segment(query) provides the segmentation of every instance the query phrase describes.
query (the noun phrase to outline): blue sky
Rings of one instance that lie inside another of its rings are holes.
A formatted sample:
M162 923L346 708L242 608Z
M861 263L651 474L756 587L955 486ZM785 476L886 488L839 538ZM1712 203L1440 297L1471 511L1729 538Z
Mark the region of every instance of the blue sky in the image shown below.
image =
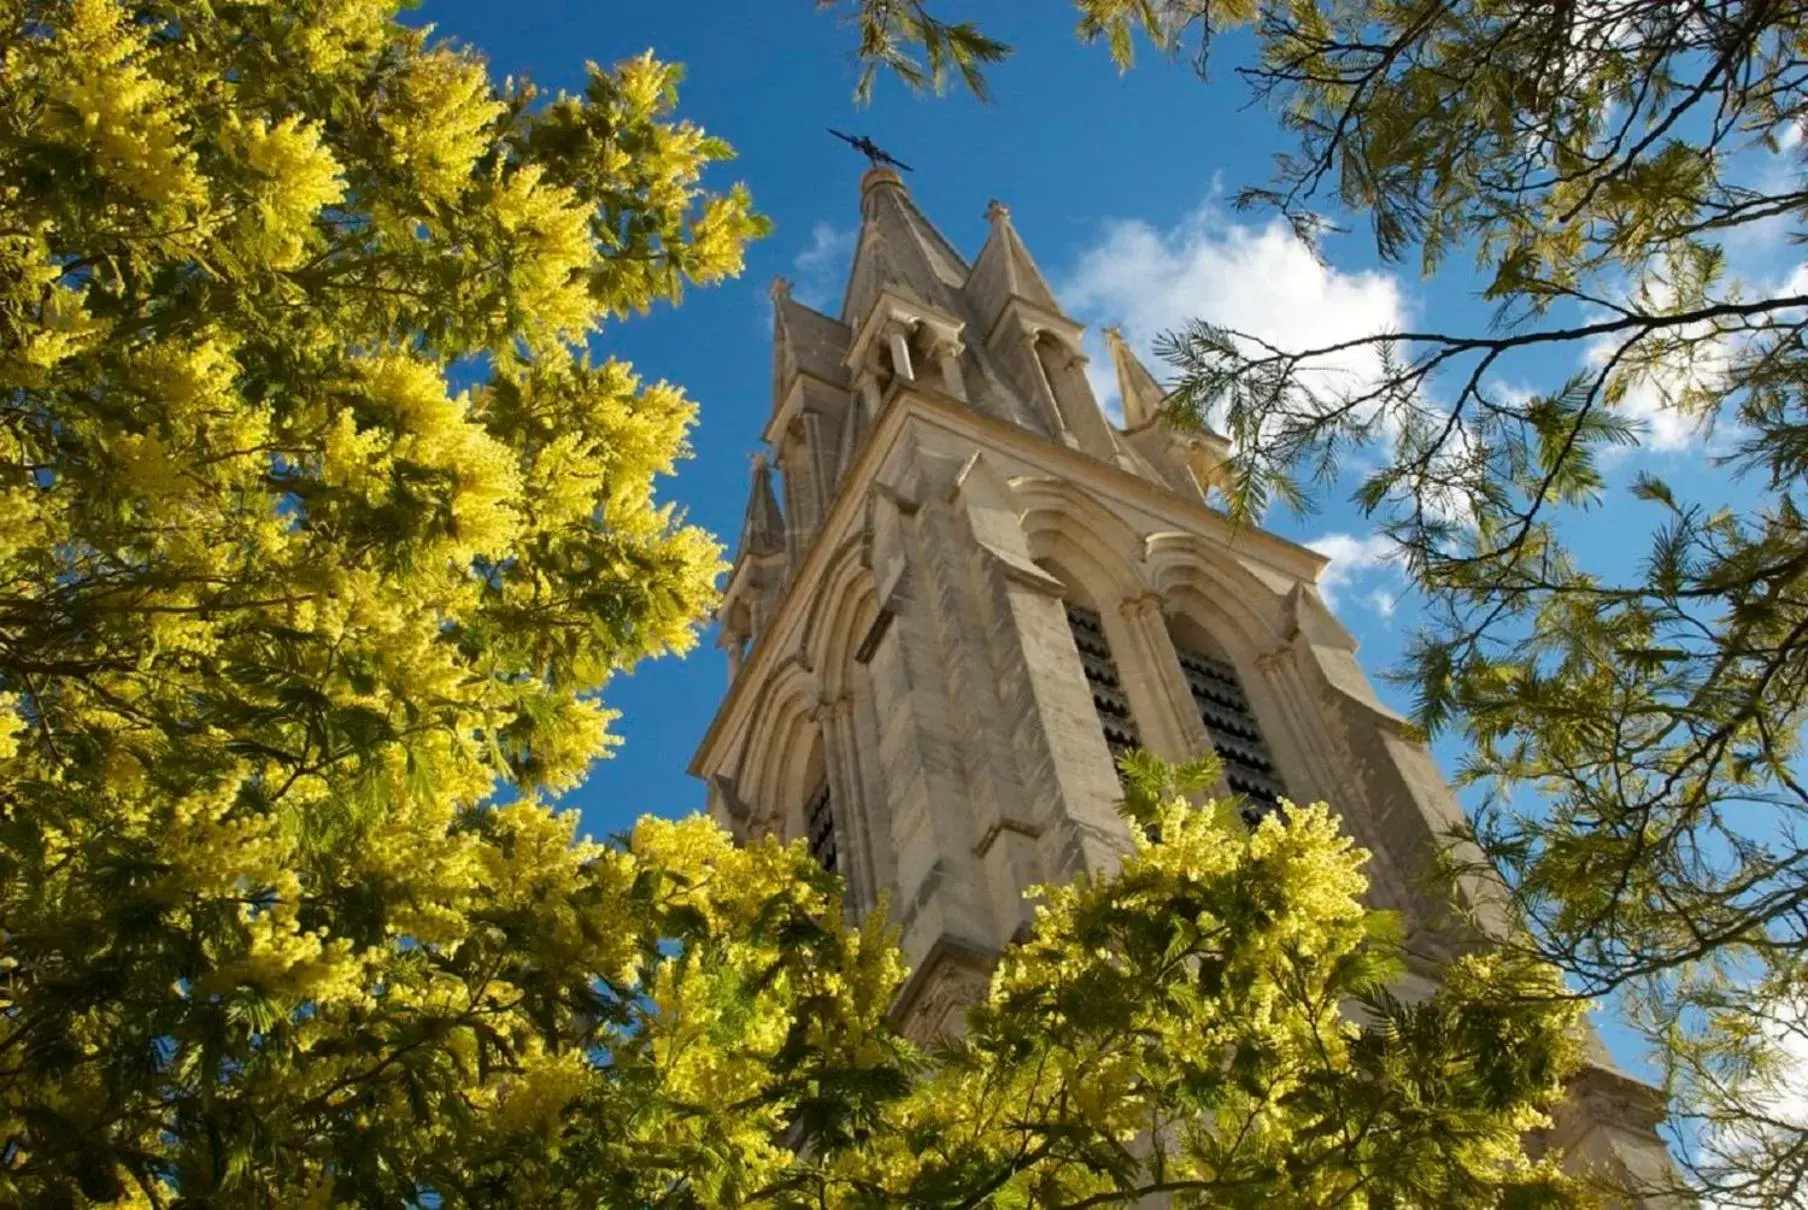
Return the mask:
M835 311L857 216L856 186L865 161L825 133L826 125L870 135L916 168L907 181L919 205L969 257L983 242L987 198L1006 200L1021 234L1074 317L1093 325L1119 322L1144 349L1159 331L1201 313L1288 343L1316 342L1421 320L1459 331L1486 324L1476 280L1460 263L1427 282L1412 268L1379 265L1361 231L1329 244L1330 267L1318 265L1265 215L1232 213L1226 195L1265 178L1284 137L1266 112L1251 107L1232 69L1243 46L1234 37L1219 42L1210 81L1152 57L1120 77L1101 48L1077 45L1067 7L1041 3L951 4L1018 47L1017 57L992 72L995 103L983 106L964 95L919 100L885 80L870 108L853 105L852 33L805 0L699 0L686 4L565 5L529 0L505 4L426 0L413 17L485 52L496 74L526 74L547 89L581 86L585 59L608 63L647 49L688 67L681 113L736 145L740 160L717 171L713 184L744 180L776 231L752 250L745 277L604 333L601 350L631 360L645 376L680 382L702 406L695 455L664 493L732 544L744 503L749 462L771 404L767 285L776 273L793 278L799 296ZM725 664L708 637L689 659L652 662L610 689L625 743L570 799L592 834L615 832L643 813L679 814L702 806L703 788L683 771L726 683ZM1339 557L1325 584L1373 676L1395 662L1415 611L1344 489L1332 489L1316 517L1273 517L1273 528ZM1617 491L1577 524L1582 555L1622 566L1637 556L1656 518ZM1675 427L1656 429L1654 448L1615 465L1616 481L1648 468L1712 495L1729 489L1700 472L1699 445ZM1574 350L1509 366L1508 381L1549 388L1574 368ZM1799 257L1761 235L1738 253L1758 278L1786 276ZM1404 710L1402 694L1376 677L1382 696Z

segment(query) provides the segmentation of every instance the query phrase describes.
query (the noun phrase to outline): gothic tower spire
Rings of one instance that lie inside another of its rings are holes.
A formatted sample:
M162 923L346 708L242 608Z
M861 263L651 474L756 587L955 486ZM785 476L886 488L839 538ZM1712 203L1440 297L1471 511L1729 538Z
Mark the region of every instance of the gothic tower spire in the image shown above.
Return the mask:
M842 322L858 325L879 292L888 288L906 297L951 311L956 309L953 299L967 277L968 267L964 259L916 207L898 174L888 167L873 167L863 176L860 189L862 222L842 309Z
M839 320L775 292L770 461L756 461L741 545L718 612L732 683L690 767L708 784L712 811L741 835L798 839L846 881L848 910L858 917L888 902L911 973L895 1013L918 1039L957 1029L1001 950L1033 924L1027 888L1111 868L1130 844L1113 756L1137 746L1174 761L1213 751L1251 819L1293 801L1330 801L1370 859L1371 902L1399 914L1410 939L1405 995L1429 988L1450 956L1487 942L1428 877L1463 816L1412 728L1377 698L1356 660L1356 645L1316 589L1327 560L1271 531L1233 525L1206 501L1228 447L1221 436L1168 422L1159 384L1118 333L1105 334L1127 424L1111 423L1085 374L1084 327L1066 313L1001 204L988 211L989 238L971 266L921 213L893 171L874 168L861 181L861 232ZM1623 1167L1661 1162L1662 1148L1639 1115L1655 1094L1601 1062L1552 1133L1570 1151ZM1474 918L1487 920L1488 895L1465 885Z
M1126 428L1134 430L1142 427L1160 417L1166 393L1130 347L1118 327L1106 327L1104 334L1115 372Z
M784 524L773 488L767 456L763 453L755 454L749 500L745 512L742 533L736 559L750 557L757 558L782 553L784 546Z
M1061 309L1042 273L1013 226L1008 206L993 198L985 211L991 233L976 265L975 277L982 309L999 310L1010 297L1020 298L1052 314L1060 315Z

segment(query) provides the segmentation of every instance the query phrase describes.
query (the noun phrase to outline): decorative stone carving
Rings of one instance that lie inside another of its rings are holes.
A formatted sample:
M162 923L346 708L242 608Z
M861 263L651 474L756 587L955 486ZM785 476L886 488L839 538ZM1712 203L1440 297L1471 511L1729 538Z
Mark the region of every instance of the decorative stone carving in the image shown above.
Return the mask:
M902 991L894 1015L908 1038L920 1045L931 1045L942 1038L956 1036L964 1032L964 1010L987 993L992 955L957 942L940 945L930 953Z
M1141 620L1152 614L1159 616L1165 608L1164 598L1158 593L1152 591L1135 597L1125 599L1119 606L1119 611L1127 620Z

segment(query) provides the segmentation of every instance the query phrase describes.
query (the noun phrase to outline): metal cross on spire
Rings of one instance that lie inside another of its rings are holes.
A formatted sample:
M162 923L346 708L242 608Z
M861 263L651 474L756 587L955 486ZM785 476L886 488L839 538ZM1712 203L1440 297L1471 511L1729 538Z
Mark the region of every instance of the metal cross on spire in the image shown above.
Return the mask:
M910 166L892 156L867 136L852 136L829 127L828 132L847 143L866 156L874 167L889 165L904 171L912 171Z

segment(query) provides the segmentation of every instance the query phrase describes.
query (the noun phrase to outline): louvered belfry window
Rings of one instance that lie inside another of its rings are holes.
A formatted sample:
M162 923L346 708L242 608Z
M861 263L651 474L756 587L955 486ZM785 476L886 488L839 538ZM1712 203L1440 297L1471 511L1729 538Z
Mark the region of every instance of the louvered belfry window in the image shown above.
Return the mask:
M1099 614L1095 611L1072 603L1064 603L1068 622L1076 644L1093 701L1108 747L1114 759L1141 746L1140 735L1105 635Z
M827 871L836 872L838 864L838 845L832 813L830 789L826 781L811 795L805 806L804 818L808 847L811 854Z
M1198 714L1223 765L1224 777L1232 790L1245 796L1249 803L1244 815L1252 823L1275 809L1285 790L1233 665L1176 644L1177 653Z

